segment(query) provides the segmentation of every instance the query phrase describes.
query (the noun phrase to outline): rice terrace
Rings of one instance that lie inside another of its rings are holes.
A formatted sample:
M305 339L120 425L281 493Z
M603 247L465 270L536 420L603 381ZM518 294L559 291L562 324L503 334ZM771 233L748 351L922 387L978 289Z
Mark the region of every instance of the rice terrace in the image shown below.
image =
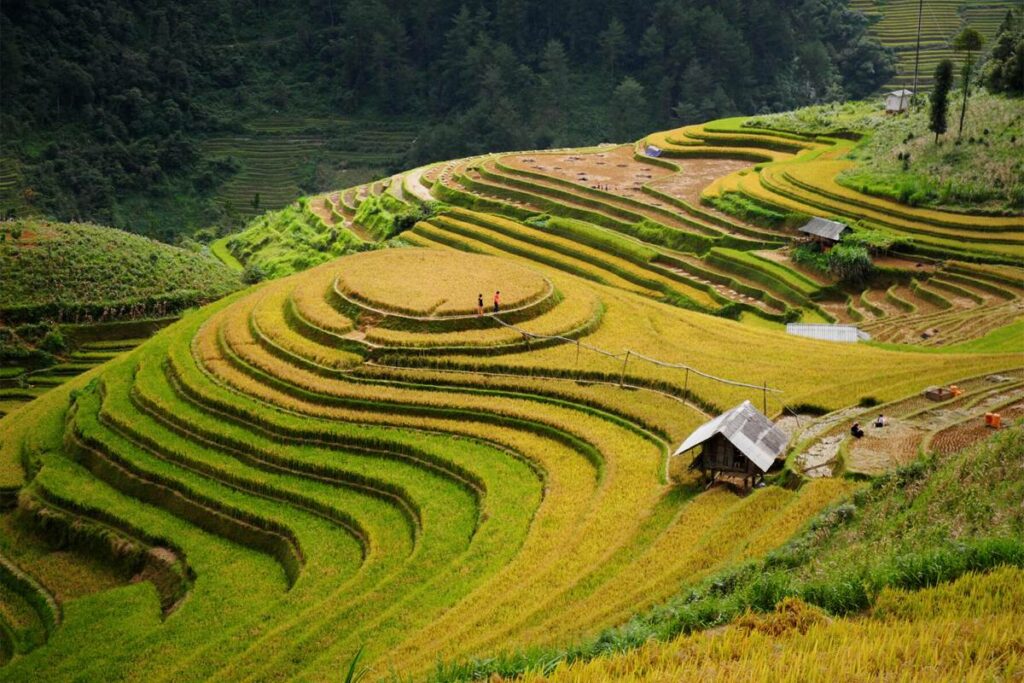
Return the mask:
M1024 673L1024 8L1013 2L870 0L448 3L304 2L30 3L0 6L0 131L0 681L1022 681Z

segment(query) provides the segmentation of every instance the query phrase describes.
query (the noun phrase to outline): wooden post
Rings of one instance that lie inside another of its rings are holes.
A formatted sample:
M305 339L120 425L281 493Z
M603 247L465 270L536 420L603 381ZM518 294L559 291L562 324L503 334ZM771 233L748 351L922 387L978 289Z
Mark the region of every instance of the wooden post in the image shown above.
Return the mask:
M767 418L767 384L765 379L763 386L763 412Z
M580 368L579 367L580 347L580 343L578 339L576 341L576 357L575 361L576 375L576 380L579 381Z
M619 385L621 389L624 383L624 377L626 369L630 354L630 350L627 350L624 360L620 375L620 380Z
M688 397L688 386L689 368L687 367L685 372L684 387L684 403Z
M917 33L915 53L915 62L913 84L913 91L911 97L911 104L916 103L917 99L919 66L920 62L920 51L923 11L923 4L924 0L919 0L919 7L917 29ZM902 108L902 95L901 97L901 110Z

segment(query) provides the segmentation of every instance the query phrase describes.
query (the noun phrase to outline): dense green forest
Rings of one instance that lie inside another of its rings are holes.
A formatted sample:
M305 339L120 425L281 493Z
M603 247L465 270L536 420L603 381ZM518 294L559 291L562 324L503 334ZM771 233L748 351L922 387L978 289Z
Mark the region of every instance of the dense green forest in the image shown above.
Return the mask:
M21 170L17 212L38 212L53 218L97 220L172 240L177 233L230 222L232 217L212 200L213 192L238 169L230 157L203 153L201 141L217 133L246 131L246 123L257 117L345 117L415 120L422 126L402 166L490 150L584 144L637 137L646 130L731 114L777 111L805 104L866 96L892 75L893 56L866 35L867 21L843 0L660 0L571 0L553 3L534 0L426 0L415 3L374 0L207 1L7 0L0 6L3 161Z

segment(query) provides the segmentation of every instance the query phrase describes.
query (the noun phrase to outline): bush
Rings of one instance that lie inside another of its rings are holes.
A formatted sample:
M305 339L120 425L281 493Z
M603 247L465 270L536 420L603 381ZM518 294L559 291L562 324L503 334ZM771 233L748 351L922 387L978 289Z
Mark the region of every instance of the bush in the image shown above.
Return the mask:
M829 271L828 257L815 246L811 245L799 245L792 250L791 256L793 261L798 264L806 266L823 273Z
M263 268L259 264L252 262L245 265L242 275L242 282L248 285L259 283L267 278L267 274Z
M65 352L68 347L67 342L61 330L58 326L54 326L50 331L45 334L40 343L40 348L49 353L54 354L59 354Z
M853 244L840 244L830 250L827 255L829 270L841 280L854 284L860 284L865 282L869 279L874 267L868 250L865 246Z

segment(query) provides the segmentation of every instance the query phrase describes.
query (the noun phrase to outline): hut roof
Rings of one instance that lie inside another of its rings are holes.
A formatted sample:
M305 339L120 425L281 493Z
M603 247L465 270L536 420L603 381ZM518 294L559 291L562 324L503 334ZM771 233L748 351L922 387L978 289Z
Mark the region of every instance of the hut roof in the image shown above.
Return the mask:
M720 434L724 437L764 472L767 472L777 457L782 454L788 442L788 437L747 400L738 406L707 422L692 433L673 454L679 455L705 442L715 435Z
M888 95L899 97L913 96L913 91L906 89L898 89L900 90L891 91Z
M842 223L819 217L814 217L798 231L833 241L839 241L843 232L848 229L848 226Z

